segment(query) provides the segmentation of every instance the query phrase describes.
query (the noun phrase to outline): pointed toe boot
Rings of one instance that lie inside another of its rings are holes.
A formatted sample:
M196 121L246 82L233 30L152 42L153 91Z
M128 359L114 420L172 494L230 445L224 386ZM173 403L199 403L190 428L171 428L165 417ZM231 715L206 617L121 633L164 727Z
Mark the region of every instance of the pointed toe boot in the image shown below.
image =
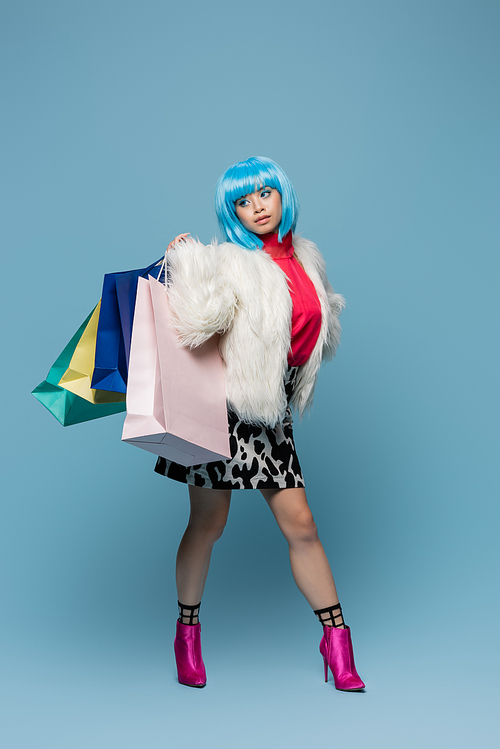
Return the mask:
M182 684L187 686L201 688L205 686L207 681L205 668L202 657L201 646L201 627L200 623L193 625L185 625L178 621L177 622L176 634L174 642L174 650L178 675L178 681Z
M365 688L365 685L358 675L355 665L350 630L349 626L344 629L340 628L330 627L325 625L323 628L323 637L320 643L320 652L324 659L325 681L328 681L328 667L331 670L336 688L343 691L359 691Z

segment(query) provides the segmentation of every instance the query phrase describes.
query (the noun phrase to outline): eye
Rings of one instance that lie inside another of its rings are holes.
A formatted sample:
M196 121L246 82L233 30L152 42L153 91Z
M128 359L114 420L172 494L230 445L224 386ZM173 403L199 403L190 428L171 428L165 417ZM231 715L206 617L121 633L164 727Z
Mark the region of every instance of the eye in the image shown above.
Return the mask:
M245 205L249 204L249 201L246 199L242 199L238 201L237 200L236 204L238 207L240 206L244 207Z
M260 195L264 198L271 194L271 190L269 189L263 189Z

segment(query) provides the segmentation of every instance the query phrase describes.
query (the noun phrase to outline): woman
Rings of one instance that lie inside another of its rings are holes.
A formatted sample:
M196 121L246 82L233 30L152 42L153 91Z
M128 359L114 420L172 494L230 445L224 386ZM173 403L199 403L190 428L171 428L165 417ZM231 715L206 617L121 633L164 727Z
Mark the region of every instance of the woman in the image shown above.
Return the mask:
M343 298L334 293L326 277L324 261L313 243L293 235L298 215L298 202L290 181L278 165L266 158L251 158L230 167L217 182L215 203L218 219L227 243L204 246L181 233L168 247L169 298L176 329L183 344L194 348L214 334L220 335L219 348L224 363L232 459L187 468L159 457L155 471L188 485L191 508L190 519L178 550L176 572L179 606L179 616L174 646L180 683L201 688L207 683L201 652L199 610L214 543L224 531L233 489L260 489L289 545L292 572L296 583L324 628L319 650L324 658L325 680L330 666L337 690L359 690L365 688L355 669L349 628L345 625L331 570L308 504L302 475L293 440L291 405L302 414L311 404L320 361L333 357L341 333L338 318L343 306Z

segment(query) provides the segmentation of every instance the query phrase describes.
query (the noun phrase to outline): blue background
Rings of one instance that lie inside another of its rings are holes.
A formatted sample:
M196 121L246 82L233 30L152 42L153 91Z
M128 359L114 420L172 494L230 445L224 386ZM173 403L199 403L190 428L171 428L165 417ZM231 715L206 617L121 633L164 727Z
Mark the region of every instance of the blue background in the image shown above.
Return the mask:
M294 2L206 2L3 0L1 5L2 283L3 358L2 481L2 744L9 749L202 746L233 747L369 746L386 748L498 746L494 709L498 704L498 449L499 93L498 88L500 7L489 0L358 0ZM217 230L212 205L214 181L229 164L255 154L273 157L291 177L303 207L298 229L322 248L334 287L347 298L342 346L335 362L323 370L312 415L295 429L311 505L333 567L367 693L346 695L323 683L318 624L292 582L285 543L258 493L235 493L227 531L216 547L202 610L204 649L210 684L202 691L177 685L171 648L176 614L173 560L188 513L185 488L154 475L152 456L120 443L122 416L64 429L29 394L99 298L103 273L144 266L161 256L170 238L185 230L208 242Z

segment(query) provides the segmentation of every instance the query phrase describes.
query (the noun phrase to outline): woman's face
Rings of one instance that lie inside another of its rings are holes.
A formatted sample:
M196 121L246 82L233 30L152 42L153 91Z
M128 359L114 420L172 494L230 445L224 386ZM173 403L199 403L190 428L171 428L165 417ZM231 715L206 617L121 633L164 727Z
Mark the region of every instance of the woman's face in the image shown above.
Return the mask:
M243 226L248 230L258 235L277 232L281 221L282 213L282 203L280 193L274 188L265 186L257 190L242 197L235 201L235 209L236 215Z

